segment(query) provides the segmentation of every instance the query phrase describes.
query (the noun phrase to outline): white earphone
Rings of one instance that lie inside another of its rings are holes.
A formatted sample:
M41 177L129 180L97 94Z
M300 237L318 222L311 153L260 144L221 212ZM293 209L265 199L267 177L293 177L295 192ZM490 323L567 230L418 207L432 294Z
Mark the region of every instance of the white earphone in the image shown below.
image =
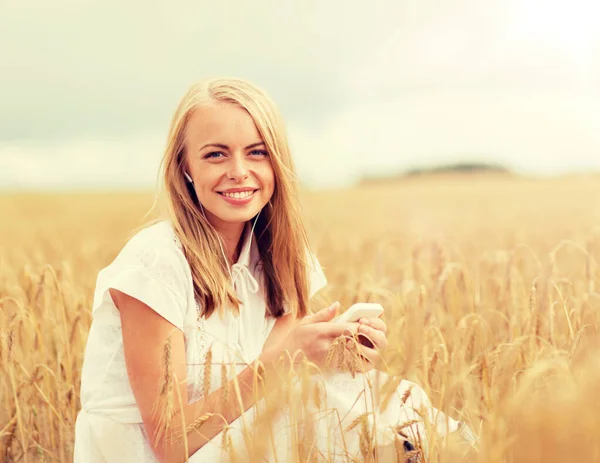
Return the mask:
M221 252L226 264L232 282L233 284L233 275L227 258L223 247L221 235L218 232L217 235ZM261 211L260 210L254 221L254 223L250 232L252 238L256 224ZM193 180L189 174L185 170L184 175L189 183L193 184ZM202 203L199 203L201 211L204 217L208 221Z
M234 284L234 280L230 265L224 250L221 234L217 232L217 236L221 253L225 261L227 268L232 284ZM260 210L254 221L254 223L250 232L251 240L254 233L254 229L261 211ZM204 217L210 225L210 223L207 218L203 207L201 202L199 203L201 211ZM187 177L187 173L186 174Z

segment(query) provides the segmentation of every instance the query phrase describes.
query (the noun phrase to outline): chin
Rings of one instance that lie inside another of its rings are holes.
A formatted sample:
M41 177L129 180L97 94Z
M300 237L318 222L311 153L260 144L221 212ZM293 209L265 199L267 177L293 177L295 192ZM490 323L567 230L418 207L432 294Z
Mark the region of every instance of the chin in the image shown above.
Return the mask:
M256 207L252 207L254 208L242 209L236 211L219 209L211 211L210 212L212 216L222 223L227 223L231 224L240 223L244 223L253 219L263 208L257 209Z
M229 214L222 216L217 217L223 222L230 223L244 223L250 220L255 217L258 212L256 213L248 214L250 213L242 214Z

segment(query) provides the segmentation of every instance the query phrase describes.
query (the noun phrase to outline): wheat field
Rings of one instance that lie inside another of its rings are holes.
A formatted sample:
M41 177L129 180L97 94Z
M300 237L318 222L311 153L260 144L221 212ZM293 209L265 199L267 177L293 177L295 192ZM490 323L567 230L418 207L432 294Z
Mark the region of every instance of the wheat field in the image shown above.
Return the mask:
M338 299L344 308L356 301L380 302L385 306L389 345L384 357L390 372L422 385L436 407L469 424L479 436L479 449L472 462L600 462L600 365L598 328L600 324L600 184L598 176L579 176L551 179L531 179L498 175L439 175L337 190L303 193L302 201L312 243L330 283L312 302L315 310ZM0 461L71 461L74 425L79 406L79 382L86 337L91 322L90 307L97 272L111 262L153 203L154 195L126 193L28 194L2 194L0 201ZM451 444L428 453L428 461L460 461Z

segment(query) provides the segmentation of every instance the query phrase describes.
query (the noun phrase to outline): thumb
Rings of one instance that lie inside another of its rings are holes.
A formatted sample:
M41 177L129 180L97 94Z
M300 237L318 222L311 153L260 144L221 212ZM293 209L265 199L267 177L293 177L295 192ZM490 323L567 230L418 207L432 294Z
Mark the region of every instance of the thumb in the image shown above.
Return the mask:
M305 323L312 323L325 322L329 321L334 318L337 313L340 306L340 303L336 301L331 305L313 314L306 316L303 321Z

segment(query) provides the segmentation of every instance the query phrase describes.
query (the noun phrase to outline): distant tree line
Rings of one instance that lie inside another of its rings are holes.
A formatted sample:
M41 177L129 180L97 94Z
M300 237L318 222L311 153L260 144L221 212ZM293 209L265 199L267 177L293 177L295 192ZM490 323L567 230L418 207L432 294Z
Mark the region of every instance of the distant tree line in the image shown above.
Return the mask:
M434 173L443 173L464 172L468 173L473 172L484 172L507 173L512 173L509 169L499 164L489 163L463 162L459 163L455 163L424 168L414 168L406 171L404 175L418 175Z
M390 175L371 175L365 176L361 179L361 183L373 183L383 181L395 180L404 178L431 174L450 173L490 173L513 174L510 169L502 165L494 163L462 162L426 167L416 167L402 172L394 173Z

